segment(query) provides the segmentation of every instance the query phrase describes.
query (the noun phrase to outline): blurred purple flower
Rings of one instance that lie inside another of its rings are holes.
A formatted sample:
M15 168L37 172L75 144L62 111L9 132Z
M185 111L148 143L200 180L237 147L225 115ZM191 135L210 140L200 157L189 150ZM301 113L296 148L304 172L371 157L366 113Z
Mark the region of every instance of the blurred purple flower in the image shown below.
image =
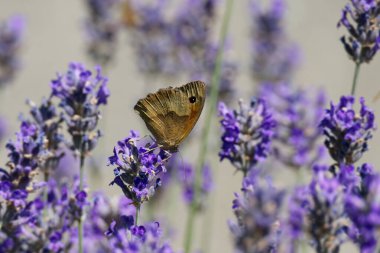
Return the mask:
M158 253L170 253L174 252L170 245L166 242L162 242L162 232L160 226L158 222L154 222L147 224L143 226L132 226L128 228L120 229L114 229L115 225L115 222L111 224L110 230L108 235L110 236L109 243L111 252L126 252L137 253L141 252Z
M306 225L307 211L310 210L310 198L309 200L310 192L308 186L297 186L291 194L288 205L288 218L286 222L287 228L286 232L290 232L286 235L290 238L288 247L290 248L290 252L297 252L297 242L304 238L304 232L306 229Z
M253 46L252 71L253 78L259 81L269 81L273 82L282 81L289 81L293 76L295 70L299 62L299 51L295 44L290 42L286 34L284 27L285 0L272 0L267 10L263 10L257 0L252 0L250 9L252 14L252 42Z
M45 214L44 221L40 221L45 234L44 238L50 238L46 241L43 242L44 250L61 251L65 249L70 249L72 246L72 241L71 237L74 231L77 231L77 223L82 217L84 212L84 208L91 205L87 199L87 192L84 190L80 190L79 185L79 178L75 177L72 184L66 183L59 185L53 180L50 179L46 193L42 193L41 197L42 199L44 194L47 194L46 208L43 211ZM42 218L42 211L41 215Z
M117 35L119 30L119 26L118 21L113 13L116 9L119 0L86 0L86 6L90 15L86 18L85 26L88 37L88 54L92 57L93 61L105 67L113 59L116 49Z
M315 165L313 168L313 179L307 187L299 187L293 192L290 200L289 209L288 227L290 228L290 236L292 240L291 246L294 250L296 240L302 239L306 234L311 240L311 246L318 252L338 252L340 245L348 238L346 233L348 221L344 212L344 203L345 191L349 188L342 185L345 180L341 182L330 172L328 166Z
M258 99L253 99L249 105L240 100L239 103L239 110L231 110L223 103L219 103L219 115L221 118L220 122L222 127L222 145L221 150L219 153L221 160L228 159L235 166L237 170L241 170L245 175L261 160L265 159L267 156L269 151L274 128L276 124L268 110L265 101Z
M275 84L269 83L262 83L259 88L258 97L265 98L270 109L274 119L277 123L272 143L275 157L280 161L291 168L298 169L302 167L309 168L314 162L322 157L325 149L321 143L321 134L322 130L317 127L324 116L325 95L322 91L308 92L304 89L298 88L287 83L279 83Z
M154 4L144 4L139 1L134 1L132 7L139 19L131 29L132 33L131 37L132 43L136 50L136 59L139 70L145 74L153 76L159 74L173 75L177 74L180 64L178 64L178 56L177 56L175 43L171 37L171 33L172 27L168 20L165 19L163 11L166 9L166 0L158 1Z
M75 157L73 153L67 147L63 146L58 151L58 152L61 156L57 165L53 171L52 170L51 177L53 178L59 183L60 183L74 177L78 172L78 161Z
M45 160L41 164L40 168L44 174L46 181L52 172L57 166L63 154L59 150L64 140L64 136L60 131L61 125L63 122L57 113L56 108L51 99L43 99L40 105L37 105L29 99L27 102L30 107L30 114L35 124L43 134L45 138L46 153L44 156Z
M380 12L380 5L379 1L371 0L350 0L343 10L341 18L338 23L338 27L343 26L348 30L348 36L342 36L341 39L345 49L349 56L356 64L360 64L364 62L369 63L379 49L380 41L380 32L379 28L380 24L379 18Z
M111 235L115 230L124 229L133 225L133 218L132 213L134 216L135 210L131 202L123 196L119 201L119 206L115 206L105 194L100 192L94 192L91 197L91 203L89 203L86 214L88 218L84 222L84 244L83 246L84 252L99 252L103 253L113 252L112 243L106 235ZM78 238L77 229L70 229L70 252L78 252Z
M220 80L219 87L219 97L218 99L228 104L234 99L235 91L234 84L236 80L238 72L238 66L236 62L228 59L223 59L221 66ZM215 45L207 45L200 65L199 62L190 68L191 75L191 79L196 80L202 80L206 83L211 84L212 80L212 76L215 70L217 58L218 47ZM210 86L207 86L209 93L210 89ZM229 49L224 49L225 53Z
M362 180L361 186L353 189L350 193L346 195L345 202L345 210L352 223L351 231L350 235L354 242L358 244L360 251L366 253L375 252L376 246L378 243L378 233L380 226L380 198L379 200L380 192L380 175L372 171L373 169L367 164L362 165L364 166L359 167L358 171Z
M325 145L327 147L332 158L339 164L343 163L348 164L352 164L356 162L361 158L362 154L368 150L368 146L367 141L372 138L372 133L375 129L375 117L373 111L366 106L363 98L360 99L361 109L357 114L353 108L354 104L354 97L348 96L342 96L339 103L335 106L332 102L329 109L326 110L324 117L320 124L326 138Z
M361 180L359 174L353 165L347 165L343 164L339 167L339 171L337 174L337 178L341 185L345 186L344 187L345 192L348 192L355 188L357 188L360 184Z
M172 35L179 52L180 58L185 69L190 69L191 73L200 66L205 65L204 62L207 57L207 50L211 44L211 29L215 22L217 0L186 0L179 8L173 21L172 31Z
M6 149L8 150L8 155L9 161L6 165L10 168L9 172L2 171L1 176L1 182L7 181L12 183L12 188L26 190L30 187L31 180L36 174L35 170L40 166L41 161L44 161L44 156L46 153L45 138L36 125L27 121L23 121L21 124L20 131L16 135L17 139L13 141L9 141L6 145Z
M81 218L85 206L89 205L86 199L88 193L79 190L79 182L77 177L72 185L66 184L58 185L55 181L51 180L48 182L46 187L30 200L27 200L25 205L20 206L16 209L8 208L5 212L2 220L3 224L0 233L0 237L6 235L9 242L0 242L0 252L6 249L11 252L45 252L51 251L58 252L71 247L70 236L72 229L76 228L76 222ZM27 193L20 190L17 194L17 199L26 198ZM7 222L11 219L10 223Z
M281 232L280 213L281 208L285 194L285 192L274 188L269 179L260 178L259 172L255 170L251 170L248 175L243 181L242 195L235 194L236 197L233 202L233 208L237 219L237 223L230 222L230 228L234 236L236 252L264 253L267 252L277 252Z
M115 166L114 171L115 177L111 184L111 185L116 184L121 188L126 197L130 199L136 207L140 207L142 203L149 200L154 194L156 190L161 184L161 175L166 172L164 164L165 162L170 156L168 152L158 147L156 143L144 143L140 140L137 132L131 131L129 136L123 140L119 141L113 150L114 154L109 157L109 165Z
M80 63L71 63L66 74L57 76L59 77L51 82L52 96L61 100L59 105L63 110L61 117L66 123L68 127L68 131L72 138L71 148L82 155L84 155L94 149L101 134L97 127L98 121L101 117L100 113L99 106L107 104L107 99L110 94L107 85L108 79L102 76L100 66L96 70L97 72L95 76Z
M191 50L194 49L201 49L205 47L209 43L210 37L210 29L214 21L215 17L215 12L217 0L186 0L180 8L179 8L173 23L174 25L173 31L175 40L177 44Z
M182 163L177 165L178 177L182 191L183 198L186 204L191 204L194 200L194 195L195 173L194 169L191 164L187 163ZM209 193L213 187L213 180L212 171L210 167L206 165L202 170L202 179L200 189L200 199L198 207L201 208L203 207L205 201L204 200Z
M21 46L25 23L23 17L19 16L12 16L7 20L3 21L0 25L0 88L13 79L17 71L20 67L19 51Z

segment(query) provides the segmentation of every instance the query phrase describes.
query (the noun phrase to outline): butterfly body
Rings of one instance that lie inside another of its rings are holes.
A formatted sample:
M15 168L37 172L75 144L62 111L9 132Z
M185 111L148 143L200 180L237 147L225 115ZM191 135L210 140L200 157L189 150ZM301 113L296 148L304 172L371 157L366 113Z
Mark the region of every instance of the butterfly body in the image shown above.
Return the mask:
M200 81L195 81L176 88L170 87L161 89L155 93L148 94L147 97L138 101L134 108L144 121L148 129L153 135L159 145L164 149L172 152L176 152L180 143L187 137L195 125L200 115L204 105L205 99L205 84Z

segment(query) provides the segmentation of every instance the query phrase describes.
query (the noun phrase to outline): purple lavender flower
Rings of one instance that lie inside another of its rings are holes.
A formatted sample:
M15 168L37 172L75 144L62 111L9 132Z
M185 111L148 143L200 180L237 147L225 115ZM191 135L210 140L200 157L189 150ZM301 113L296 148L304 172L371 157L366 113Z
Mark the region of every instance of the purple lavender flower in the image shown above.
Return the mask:
M118 21L114 18L113 11L119 1L120 0L86 0L86 3L89 14L89 16L86 20L86 30L88 37L88 52L94 61L95 62L100 64L104 67L106 65L112 60L115 53L117 39L117 35L119 28Z
M76 176L78 172L78 162L73 153L66 146L62 146L57 152L60 154L60 158L58 163L57 165L51 173L51 177L59 183L60 183Z
M273 82L282 81L289 81L292 77L295 70L298 65L299 59L299 54L298 49L294 44L290 42L286 34L283 24L285 5L284 0L272 0L268 10L264 10L259 6L258 1L254 0L251 5L252 19L252 37L253 51L252 72L253 78L259 81L269 81Z
M234 83L237 77L238 71L238 66L236 62L227 59L223 59L221 66L220 80L219 89L219 100L228 103L232 101L235 94ZM212 76L215 69L216 62L217 58L217 53L218 49L216 45L206 45L206 49L203 56L201 63L194 64L190 69L191 75L191 79L196 80L204 80L205 83L212 83ZM208 88L208 93L210 90ZM227 51L227 49L224 50ZM207 87L210 88L210 86Z
M326 135L325 146L327 147L332 158L339 164L343 163L348 164L352 164L359 160L364 152L368 151L368 146L367 141L372 138L372 131L375 130L374 113L365 104L364 98L360 99L361 108L359 113L356 113L353 108L355 97L347 96L342 96L339 103L335 106L332 102L329 109L327 109L323 119L320 124L320 126L323 130L325 137Z
M23 190L29 189L32 178L36 175L35 171L39 166L41 161L43 161L46 147L45 144L45 138L36 125L27 121L23 121L21 124L20 131L16 134L17 138L15 141L9 141L6 146L8 153L9 162L6 164L10 168L9 172L2 171L1 176L1 182L7 181L12 183L12 188Z
M215 14L216 0L209 0L205 1L199 0L187 0L180 8L175 18L174 25L174 37L177 43L185 48L198 49L204 48L210 40L210 29L212 25L215 18Z
M235 194L236 197L233 202L233 208L237 219L237 223L230 223L230 228L234 236L235 246L238 252L262 253L267 252L276 252L279 242L279 237L281 232L280 217L280 212L285 192L274 188L271 184L269 179L266 180L260 177L259 172L255 170L251 170L248 175L243 181L242 195Z
M45 188L30 200L26 200L26 196L24 196L25 205L10 209L8 205L2 219L2 225L0 237L7 235L8 242L0 242L0 251L6 249L12 252L32 252L53 251L58 252L71 247L70 237L71 231L76 223L81 218L85 206L89 204L86 199L88 194L84 191L79 190L79 181L77 177L72 185L68 184L58 185L55 181L50 180ZM21 190L17 197L21 200Z
M267 109L265 101L258 99L253 99L250 104L245 104L241 99L239 102L239 110L231 110L223 103L219 103L219 114L222 118L221 123L223 133L221 138L222 140L222 145L221 150L219 153L221 160L228 159L237 169L242 171L245 174L261 160L267 157L269 151L271 139L273 135L273 129L275 126L275 122Z
M309 200L310 192L308 186L299 186L295 188L290 197L288 205L288 218L286 222L287 228L286 232L288 232L289 242L290 242L288 246L291 252L296 252L298 242L305 237L306 225L307 211L310 210L310 198Z
M288 225L292 242L291 246L294 250L296 240L302 239L306 234L311 240L311 246L318 252L338 252L340 246L347 238L347 226L348 222L344 212L344 194L347 189L339 180L330 172L328 166L319 166L317 165L313 167L314 172L312 180L307 187L299 187L293 192L289 206L289 211Z
M42 193L41 198L45 195L47 196L46 206L43 212L45 212L45 221L41 220L40 224L45 232L44 237L46 239L43 244L44 250L48 250L55 251L53 250L61 251L64 249L70 249L72 246L72 242L69 235L72 235L73 231L77 231L77 223L82 217L84 212L84 208L90 205L87 199L87 192L84 190L80 190L79 183L79 178L75 177L72 184L64 183L62 185L58 185L54 180L50 180L47 188L46 193ZM39 216L42 217L42 211Z
M205 57L206 59L207 49L211 43L211 29L215 23L216 11L216 0L187 0L178 10L173 22L172 36L178 49L182 64L185 69L195 69L203 64Z
M380 203L379 199L380 189L380 175L374 172L371 166L365 164L359 168L358 171L360 173L361 183L360 187L353 188L352 191L347 194L345 200L345 210L352 223L352 227L350 229L350 236L359 247L361 252L375 252L376 246L378 242L378 230L380 227L380 218L379 214L380 210Z
M176 166L178 173L178 177L180 184L182 188L182 192L183 198L186 204L191 204L194 200L194 195L195 173L194 169L191 164L187 163L181 163ZM208 166L204 166L202 170L202 180L200 190L200 199L199 208L202 208L205 203L201 200L204 200L213 187L212 172L211 168Z
M165 19L163 11L166 9L166 0L162 1L157 1L155 5L143 4L139 1L134 2L132 7L138 18L136 25L131 28L132 36L132 44L136 50L137 62L139 70L145 74L153 76L158 74L175 75L178 71L179 66L175 43L171 37L171 32L172 28L168 20Z
M42 201L38 198L31 201L24 200L25 205L21 206L7 205L4 202L0 201L2 207L0 213L2 226L0 232L0 252L38 252L41 246L39 245L42 241L36 228L38 223L38 219L44 206ZM24 198L28 195L25 191L23 198Z
M19 54L20 49L24 30L24 19L19 16L13 16L8 19L0 24L0 88L7 83L13 79L17 71L20 67L20 63Z
M86 214L88 218L84 222L84 242L83 246L84 252L113 252L110 238L104 235L111 235L115 230L124 229L133 225L133 216L135 212L135 209L131 202L123 196L119 201L119 206L115 206L105 194L100 192L95 192L91 197L92 201L89 204L88 212ZM71 229L70 236L70 252L78 252L78 234L76 229Z
M170 154L158 147L156 143L144 143L140 140L137 132L131 131L129 136L123 140L119 141L114 148L114 155L109 157L109 164L116 167L114 170L115 178L110 184L117 184L122 189L125 196L131 200L136 207L140 207L142 203L149 200L153 195L161 183L160 177L166 170L163 163L170 157Z
M141 226L132 226L128 228L120 229L114 229L115 223L111 224L110 231L109 235L112 235L109 240L109 244L112 252L126 252L137 253L141 252L160 253L170 253L174 252L171 247L167 242L162 242L162 232L160 226L158 222L154 222Z
M304 89L298 88L287 83L262 83L259 88L258 97L265 98L272 113L274 119L277 123L272 143L275 157L283 163L293 169L297 169L310 167L316 160L322 157L325 149L321 143L321 130L318 126L324 115L325 97L323 91L315 92L308 92Z
M82 155L85 155L95 147L99 138L101 135L100 131L96 129L98 121L100 118L99 106L107 104L107 99L110 94L107 85L108 79L102 76L100 67L98 67L96 76L93 76L92 73L79 63L70 63L69 69L65 75L59 75L58 78L51 82L52 96L60 99L60 103L59 105L64 111L61 116L68 126L68 131L72 137L72 141L71 148Z
M45 176L46 182L50 173L57 167L60 160L63 154L58 151L61 147L60 144L62 144L64 139L63 135L60 131L62 120L57 113L55 105L52 103L51 99L43 99L41 104L37 106L34 102L28 100L28 104L31 108L30 113L35 124L39 129L39 131L45 136L46 153L44 156L44 160L40 167Z
M343 25L348 31L348 36L342 36L341 39L345 49L351 59L357 64L366 63L370 62L378 50L380 43L380 33L379 28L380 24L379 20L380 10L380 2L373 0L350 0L343 10L341 18L338 24L338 28Z

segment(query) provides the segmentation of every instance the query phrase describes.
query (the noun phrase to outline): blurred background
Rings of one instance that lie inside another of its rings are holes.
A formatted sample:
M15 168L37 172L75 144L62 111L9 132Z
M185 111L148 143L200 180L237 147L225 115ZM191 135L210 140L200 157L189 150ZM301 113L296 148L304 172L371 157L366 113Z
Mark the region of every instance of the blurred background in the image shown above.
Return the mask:
M55 0L14 1L0 0L0 22L16 14L25 17L25 29L19 53L20 67L15 76L7 85L0 90L0 115L7 121L7 133L0 146L0 154L3 162L5 154L4 143L13 137L19 126L18 115L27 112L26 98L38 102L50 93L50 81L55 78L57 73L65 73L69 62L82 62L87 67L93 70L95 65L103 65L104 73L109 79L109 86L111 94L108 105L103 108L104 116L100 126L104 135L93 154L93 158L86 166L90 191L105 191L111 196L117 197L122 194L120 190L108 185L113 178L113 170L106 166L106 158L111 155L114 144L119 140L127 136L132 128L144 134L148 134L144 123L134 111L133 107L137 100L161 87L176 86L187 83L191 77L182 73L178 75L152 75L139 69L134 39L135 34L127 27L121 27L115 42L113 59L108 62L96 62L88 54L89 39L85 21L89 14L84 1L72 0L59 1ZM292 82L296 85L309 89L321 86L326 92L328 101L337 101L341 95L349 95L355 65L350 61L339 40L345 31L336 27L343 7L348 2L343 0L321 1L288 0L286 4L284 23L288 38L298 45L300 52L299 63ZM203 243L205 228L201 226L207 221L207 240L210 240L209 252L232 252L232 238L226 221L234 218L231 208L234 193L241 188L241 174L235 174L232 166L227 162L220 163L217 154L219 146L218 126L214 123L211 147L207 161L211 165L214 176L214 187L207 202L208 209L197 220L197 233L195 233L196 249ZM237 66L236 75L233 82L234 97L229 103L236 108L239 97L247 101L254 93L257 81L251 77L252 45L252 11L248 1L235 1L232 12L232 18L229 26L226 59L233 61ZM182 202L180 186L176 185L170 188L170 193L158 203L154 216L159 220L163 220L169 224L166 228L171 231L174 244L178 250L182 245L182 236L187 214L186 205ZM370 64L363 64L358 81L357 95L365 97L370 107L377 113L380 101L374 101L375 95L380 91L379 78L380 58L376 57ZM184 160L196 164L199 146L199 134L204 119L203 116L179 153ZM380 160L379 134L375 133L368 152L363 158L363 162L377 164ZM273 168L276 185L284 185L295 180L292 172L285 168ZM211 37L217 42L225 2L219 0L215 10L215 23L211 31ZM175 9L185 1L170 0L165 8L164 13L169 17L175 15ZM113 13L117 19L122 16L121 10L128 11L125 7L115 7ZM134 26L133 20L127 22L127 26ZM266 6L268 1L263 0L261 5Z

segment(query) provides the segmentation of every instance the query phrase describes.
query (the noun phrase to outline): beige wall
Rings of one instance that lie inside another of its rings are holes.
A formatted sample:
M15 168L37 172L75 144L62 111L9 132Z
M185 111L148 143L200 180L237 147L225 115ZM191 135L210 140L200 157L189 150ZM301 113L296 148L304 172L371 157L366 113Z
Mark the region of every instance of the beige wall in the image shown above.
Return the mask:
M0 0L0 21L14 13L26 15L27 29L22 58L23 67L15 81L0 97L0 112L8 118L13 133L18 127L17 117L20 112L26 112L25 99L29 98L37 102L49 93L49 81L55 77L55 73L65 71L69 61L82 61L88 66L92 65L84 53L84 43L81 23L85 14L81 0L37 0L31 1L11 0ZM353 63L349 61L338 39L344 31L336 28L341 9L346 1L340 0L322 0L318 1L296 0L288 0L289 8L287 19L290 34L303 50L303 63L297 75L296 82L303 86L320 85L325 88L330 99L336 101L340 95L349 93L354 68ZM106 138L101 142L98 153L103 161L111 153L114 142L128 135L129 129L139 129L142 133L146 129L132 108L135 102L145 94L144 81L144 77L136 71L133 52L128 46L127 39L124 35L119 42L120 47L115 64L107 71L110 81L111 96L104 125ZM216 189L212 201L212 223L210 236L212 240L210 252L231 252L231 237L225 220L233 217L230 207L234 192L240 189L241 174L234 174L234 169L226 163L221 164L217 163L216 149L211 151L214 170L218 172ZM250 90L253 85L249 77L249 27L250 17L247 11L247 0L235 1L232 22L230 26L234 51L232 55L239 60L241 70L237 84L242 98L248 98L243 91ZM380 102L373 103L372 99L380 89L380 55L371 64L363 66L359 79L358 94L367 98L371 107L377 112ZM186 211L177 198L166 209L162 208L161 213L170 212L175 219L181 235L185 221ZM91 185L92 189L103 189L115 195L122 194L118 189L111 190L108 184L112 177L112 170L103 165L105 172L100 180L92 180ZM364 160L375 164L379 162L380 140L379 134L375 133L374 138L370 143L370 151L364 156ZM190 148L182 151L183 159L194 160L198 146L196 142L192 142ZM283 170L279 174L289 178L294 176L289 171ZM177 246L181 245L181 236L177 235L174 242ZM181 84L187 80L177 80L172 84ZM201 233L196 233L197 241L200 241ZM178 197L177 188L171 197ZM166 82L162 80L162 86L168 86ZM0 152L3 156L5 151L0 147ZM200 218L199 225L205 221Z

